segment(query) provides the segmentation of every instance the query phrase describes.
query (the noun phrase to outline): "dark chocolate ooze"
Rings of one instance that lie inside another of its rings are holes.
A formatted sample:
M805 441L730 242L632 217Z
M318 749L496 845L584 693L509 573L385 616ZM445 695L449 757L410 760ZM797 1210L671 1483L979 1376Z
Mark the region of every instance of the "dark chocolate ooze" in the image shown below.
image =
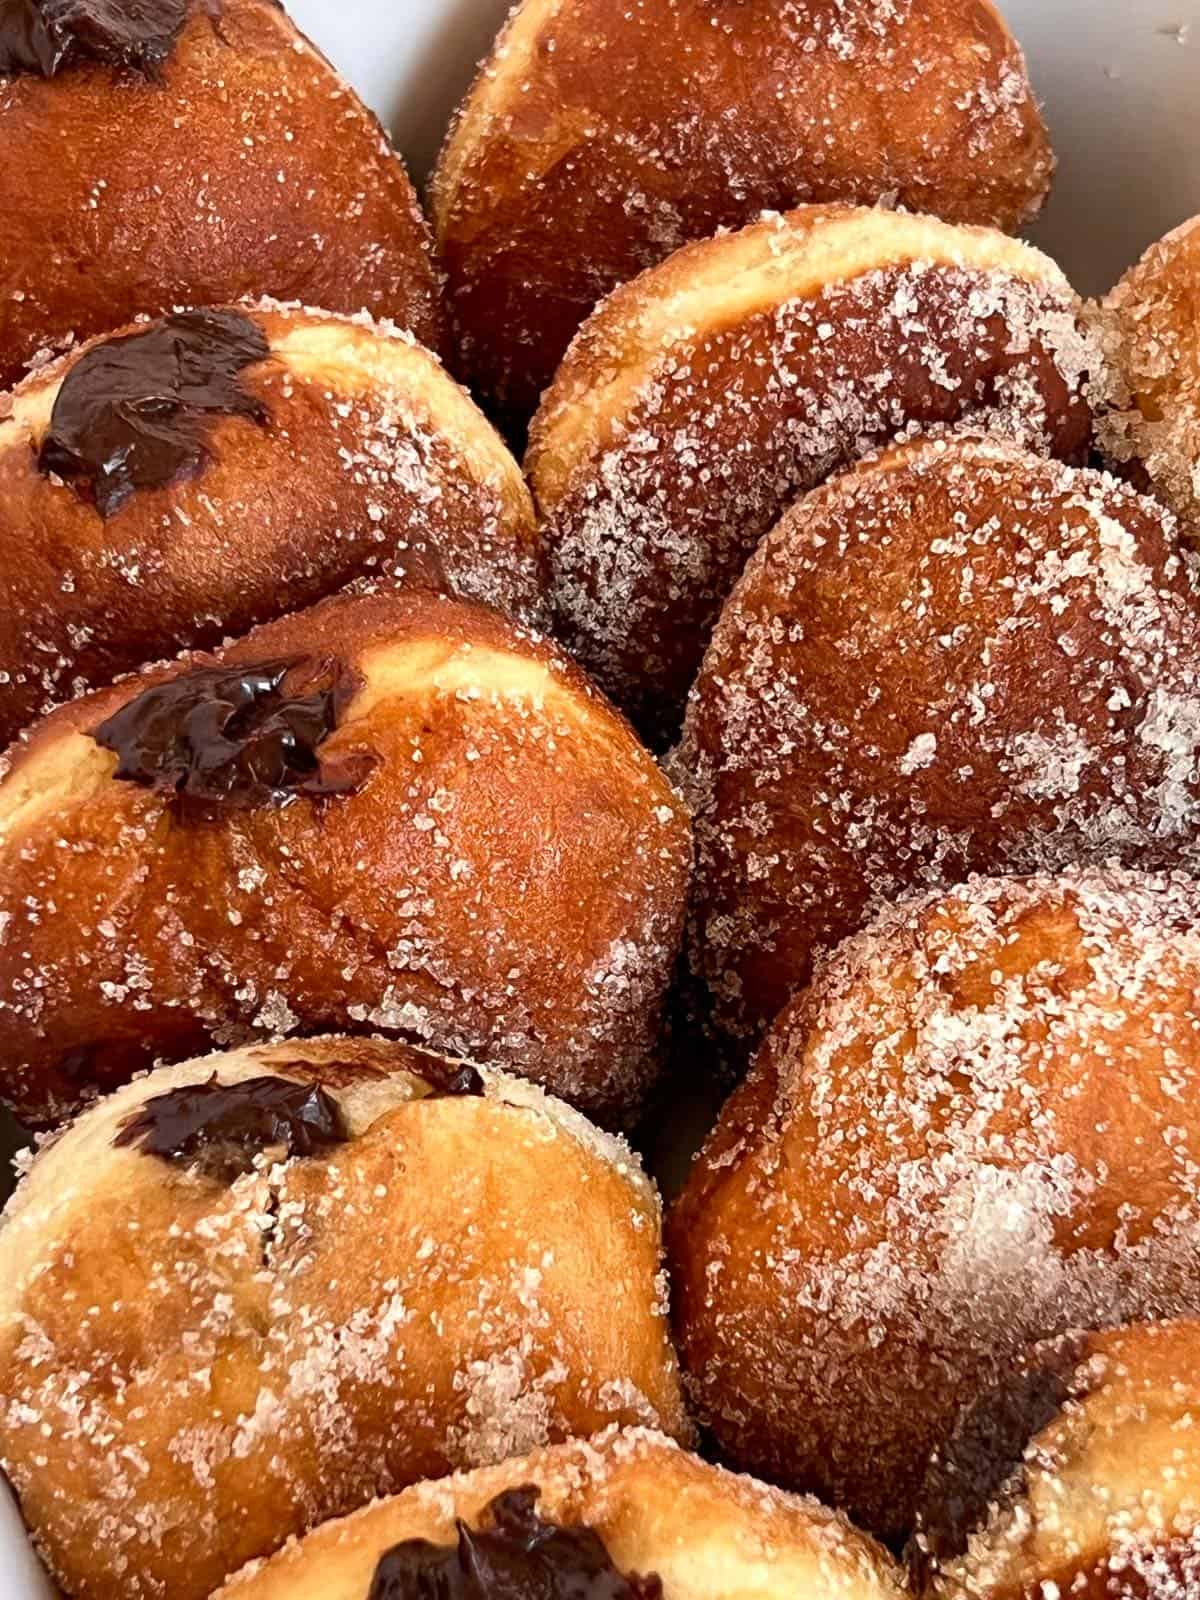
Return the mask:
M258 324L231 311L198 311L169 316L141 332L103 341L81 355L63 378L37 459L40 471L63 478L83 498L93 500L102 517L109 518L138 490L162 488L199 473L211 459L208 437L213 422L221 416L241 416L261 426L269 420L265 405L242 386L242 371L269 356L269 345Z
M367 1079L384 1080L396 1072L407 1070L427 1083L431 1092L427 1098L482 1097L487 1090L482 1076L472 1065L421 1057L414 1063L398 1050L389 1054L381 1052L378 1064L366 1060L323 1056L310 1059L275 1059L273 1063L278 1070L339 1087L347 1087Z
M614 1566L600 1537L584 1525L564 1526L541 1520L535 1509L540 1490L530 1485L500 1494L484 1511L484 1525L474 1531L459 1521L457 1544L443 1547L416 1538L394 1546L379 1559L367 1600L662 1600L663 1588L659 1578L622 1575Z
M70 67L90 63L152 77L172 53L188 14L190 0L0 0L0 74L33 73L49 78ZM217 0L203 0L205 10L215 12Z
M198 667L141 693L92 731L92 738L119 757L115 778L215 805L244 808L286 804L300 795L316 797L350 794L361 788L377 759L366 750L323 758L320 747L337 726L361 680L340 662L313 658L293 658L232 667Z
M253 1168L257 1157L270 1150L292 1157L310 1157L346 1142L348 1136L335 1100L321 1087L269 1075L222 1085L214 1075L209 1081L172 1090L148 1100L122 1124L113 1144L132 1147L168 1161L186 1165L225 1183Z
M993 1509L1012 1502L1021 1494L1027 1449L1072 1398L1080 1398L1076 1377L1088 1345L1087 1335L1066 1335L1037 1346L1019 1369L974 1401L960 1416L952 1442L934 1457L924 1483L911 1563L914 1574L923 1588L932 1566L965 1554L972 1533L986 1526Z

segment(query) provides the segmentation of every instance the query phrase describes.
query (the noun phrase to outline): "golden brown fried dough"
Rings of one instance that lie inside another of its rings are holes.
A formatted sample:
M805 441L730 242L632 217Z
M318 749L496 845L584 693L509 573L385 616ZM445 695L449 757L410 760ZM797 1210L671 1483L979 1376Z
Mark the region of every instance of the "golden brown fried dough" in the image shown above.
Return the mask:
M949 1439L956 1416L1032 1342L1078 1326L1098 1327L1200 1311L1200 1214L1195 1177L1200 1148L1200 888L1195 879L1111 871L1052 878L984 879L894 908L832 955L771 1029L751 1076L729 1102L669 1223L676 1338L699 1411L732 1461L784 1486L808 1488L889 1537L910 1527L927 1458Z
M527 0L514 12L461 110L441 158L433 190L436 227L447 270L463 366L472 383L517 429L527 421L577 327L603 295L689 241L807 201L893 202L949 220L1014 229L1037 212L1049 186L1054 163L1020 50L989 0L907 0L887 6L863 0L746 0L715 12L690 0Z
M0 784L0 1093L26 1119L49 1121L160 1059L183 1059L209 1046L338 1028L385 1032L512 1067L611 1119L630 1113L654 1079L661 1005L680 938L690 854L687 812L627 726L563 655L483 607L413 589L400 594L335 598L263 628L212 656L195 656L74 702L32 728Z
M482 1557L483 1575L473 1572L480 1592L487 1592L487 1557L495 1550L513 1564L499 1568L510 1585L526 1581L530 1595L616 1594L623 1600L794 1600L803 1595L828 1600L899 1600L905 1589L892 1560L882 1549L825 1508L706 1464L662 1437L642 1430L610 1430L591 1441L556 1446L501 1465L422 1485L323 1527L231 1581L218 1600L364 1600L376 1575L405 1574L417 1594L415 1573L462 1580L465 1562ZM513 1547L538 1522L554 1526L533 1559L523 1563ZM583 1585L589 1556L604 1575L594 1590ZM547 1568L561 1578L559 1587L545 1588ZM496 1539L498 1518L509 1537ZM629 1586L617 1588L613 1569ZM475 1530L462 1537L459 1521Z
M1176 510L1192 542L1200 542L1200 219L1196 217L1150 249L1140 263L1129 272L1100 308L1100 320L1109 359L1106 370L1107 404L1098 410L1098 443L1112 461L1149 485Z
M1200 805L1200 625L1195 584L1170 514L1109 477L1046 462L1000 440L917 440L865 463L800 502L761 545L724 612L691 698L677 768L696 815L697 865L692 915L692 963L711 993L714 1024L741 1059L809 972L815 954L860 926L873 905L982 872L1031 872L1115 859L1155 869L1195 861Z
M527 468L543 518L558 628L572 650L640 724L656 733L677 731L679 714L720 608L755 546L797 495L892 438L941 425L974 424L1065 460L1082 459L1091 433L1085 379L1098 354L1078 323L1079 303L1057 267L1041 254L992 231L954 227L928 218L840 207L810 207L683 250L608 298L580 332L532 426Z
M317 1523L428 1476L485 1464L612 1423L643 1424L688 1437L662 1296L658 1199L630 1150L527 1083L384 1041L328 1039L260 1047L161 1069L96 1105L35 1160L0 1225L0 1455L38 1546L68 1591L84 1600L202 1600L235 1569Z
M961 1418L954 1439L936 1461L925 1483L922 1518L910 1554L921 1592L942 1600L1012 1600L1029 1595L1097 1596L1109 1600L1142 1600L1192 1595L1200 1586L1200 1389L1197 1384L1200 1323L1186 1321L1139 1325L1113 1332L1073 1334L1038 1346Z
M393 328L315 312L256 305L185 313L108 335L26 381L0 412L0 589L0 745L52 703L185 647L212 644L355 581L416 581L454 589L527 619L540 615L542 581L532 504L518 467L494 431L429 353Z
M11 156L0 165L0 215L4 220L4 282L0 297L0 388L8 388L38 356L147 314L262 295L392 319L432 348L440 344L440 294L426 226L405 171L376 120L273 0L82 0L56 7L15 0L0 19L0 144Z

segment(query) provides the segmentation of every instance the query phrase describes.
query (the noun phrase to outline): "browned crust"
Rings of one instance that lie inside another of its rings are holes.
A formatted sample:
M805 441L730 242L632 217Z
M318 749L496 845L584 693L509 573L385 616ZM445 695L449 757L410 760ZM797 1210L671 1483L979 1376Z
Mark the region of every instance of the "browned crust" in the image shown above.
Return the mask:
M334 599L260 629L217 656L230 664L306 655L335 658L364 680L321 757L367 752L378 760L360 792L202 819L138 784L111 781L114 762L86 733L174 666L74 702L32 728L0 785L0 1035L5 1097L28 1118L60 1117L90 1087L112 1085L157 1058L178 1059L219 1041L354 1025L509 1064L607 1116L626 1115L653 1079L661 1003L679 941L690 856L687 813L629 729L565 658L484 608L414 589L397 595Z
M1114 465L1150 487L1176 510L1192 543L1200 542L1200 332L1200 220L1197 216L1154 245L1097 309L1106 344L1108 389L1098 420L1098 442Z
M33 357L146 313L156 315L179 305L215 304L259 294L395 320L433 348L440 343L439 286L432 263L427 228L404 170L375 118L272 0L225 0L219 9L195 4L183 32L156 79L90 66L74 67L49 80L32 74L0 79L0 145L22 155L0 166L0 216L5 217L5 276L0 301L0 388L13 384Z
M859 927L871 908L913 890L959 881L972 872L1028 872L1114 859L1151 867L1193 863L1200 802L1200 642L1194 581L1169 513L1108 477L1043 461L1001 440L917 440L868 461L801 501L760 546L723 613L692 695L675 766L697 817L697 866L691 916L693 966L712 994L714 1024L743 1055L811 970L814 955Z
M483 416L428 352L392 327L310 311L240 307L271 345L269 359L244 373L241 385L266 407L265 425L240 417L218 419L207 432L212 458L195 477L138 492L107 521L77 489L39 471L37 455L62 384L85 352L139 330L128 328L92 342L24 382L0 413L0 540L0 744L57 701L186 647L210 645L357 580L446 586L531 621L541 614L542 577L532 503L517 465Z
M318 1530L262 1566L246 1571L220 1592L220 1600L360 1600L368 1593L377 1560L392 1544L414 1538L453 1544L456 1517L474 1525L486 1505L504 1490L531 1484L538 1486L540 1514L561 1523L594 1528L620 1571L658 1575L670 1600L719 1600L752 1595L758 1600L793 1600L800 1595L819 1595L829 1600L897 1600L904 1587L889 1555L825 1508L706 1464L662 1438L640 1430L624 1430L545 1450L500 1466L417 1487Z
M641 725L671 733L721 604L756 544L796 496L886 440L920 429L968 423L1005 434L1045 454L1082 460L1091 431L1084 381L1098 354L1079 324L1079 302L1048 258L993 231L952 227L934 219L843 207L802 209L685 249L612 295L582 328L532 424L526 467L545 523L552 598L563 638Z
M690 0L634 7L617 0L526 0L512 16L464 103L443 151L434 185L435 226L447 269L462 364L474 387L517 429L529 418L575 330L601 296L689 241L804 202L889 200L952 220L1014 228L1034 214L1047 193L1054 163L1020 50L988 0L910 0L886 9L866 0L832 6L825 0L751 0L713 15Z
M325 1083L351 1137L320 1156L263 1161L228 1184L114 1141L146 1101L185 1084L294 1074L310 1047L289 1042L162 1069L99 1104L35 1161L0 1230L0 1455L37 1543L67 1591L83 1600L203 1600L230 1572L318 1522L425 1478L485 1464L614 1424L643 1424L689 1439L659 1280L661 1248L658 1200L630 1150L525 1083L485 1070L486 1092L466 1098L429 1096L423 1055L375 1040L370 1059L389 1070L351 1085ZM350 1041L321 1040L313 1060L345 1051Z
M1196 1381L1200 1324L1184 1320L1074 1337L1065 1371L1062 1404L1026 1439L1022 1456L999 1493L986 1502L974 1503L968 1462L956 1489L975 1505L975 1518L947 1550L936 1536L940 1512L933 1503L916 1545L927 1594L940 1600L1022 1600L1056 1585L1060 1593L1097 1598L1118 1594L1131 1600L1193 1592L1200 1570L1200 1397ZM1025 1372L1061 1359L1057 1347L1039 1346L1020 1362L1005 1383L1019 1385ZM937 1482L955 1484L959 1445L957 1437L947 1448Z
M959 1410L1007 1372L1029 1343L1076 1326L1103 1326L1200 1310L1200 1218L1193 1176L1200 1143L1196 1090L1200 1083L1200 888L1194 879L1112 871L1055 878L985 879L893 908L829 959L772 1028L750 1078L731 1100L670 1220L668 1235L677 1338L695 1402L730 1460L783 1485L814 1490L881 1534L900 1535L911 1525L926 1460L950 1438Z

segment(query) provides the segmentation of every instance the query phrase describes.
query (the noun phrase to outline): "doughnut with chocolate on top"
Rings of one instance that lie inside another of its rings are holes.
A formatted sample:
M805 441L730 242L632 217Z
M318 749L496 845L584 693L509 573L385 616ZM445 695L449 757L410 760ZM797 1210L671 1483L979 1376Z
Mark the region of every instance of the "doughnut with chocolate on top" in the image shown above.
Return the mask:
M354 581L424 582L488 601L526 620L541 615L543 581L531 501L517 465L492 428L432 355L395 329L357 318L258 304L177 314L99 338L23 383L0 411L0 745L51 704L185 647L215 643Z
M496 1461L611 1425L644 1425L689 1438L666 1321L657 1195L628 1147L526 1082L391 1041L330 1038L257 1047L158 1070L95 1105L34 1160L0 1224L0 1458L37 1545L67 1592L84 1600L202 1600L236 1569L317 1523L421 1479Z
M72 702L33 727L11 751L0 794L0 1095L25 1119L47 1123L160 1059L180 1059L214 1044L326 1029L380 1031L512 1067L610 1120L634 1111L657 1071L660 1012L681 936L691 846L687 812L633 732L562 654L484 606L414 588L399 593L337 597L260 629L216 654L193 656Z
M603 295L689 241L750 222L764 209L787 209L808 201L888 202L953 220L1015 229L1035 214L1048 191L1054 161L1020 50L991 0L744 0L718 8L687 0L523 0L511 17L466 99L445 145L433 186L434 217L464 371L477 391L517 430L527 421L576 329Z
M324 1526L232 1579L213 1600L418 1600L433 1593L465 1600L795 1600L901 1600L905 1590L898 1568L885 1551L820 1505L706 1464L662 1436L642 1429L611 1429L593 1439L556 1446L492 1467L421 1485Z
M0 146L11 156L0 164L0 215L4 220L4 283L0 298L0 388L7 388L36 359L136 317L264 295L393 320L432 348L441 341L440 291L427 229L409 179L377 120L272 0L8 0L0 10Z
M1110 870L1031 878L984 878L894 907L828 957L770 1030L749 1078L728 1103L668 1223L676 1338L698 1411L732 1461L782 1485L813 1491L888 1538L911 1528L927 1459L950 1438L958 1412L997 1380L1029 1344L1074 1328L1200 1313L1200 881L1183 876Z
M609 296L581 329L532 423L526 466L544 522L553 601L562 638L612 695L647 729L672 734L719 609L758 542L797 496L890 439L941 425L971 424L1069 461L1085 458L1092 428L1085 387L1099 354L1080 320L1081 305L1058 268L1045 255L995 232L883 211L813 206L686 248Z

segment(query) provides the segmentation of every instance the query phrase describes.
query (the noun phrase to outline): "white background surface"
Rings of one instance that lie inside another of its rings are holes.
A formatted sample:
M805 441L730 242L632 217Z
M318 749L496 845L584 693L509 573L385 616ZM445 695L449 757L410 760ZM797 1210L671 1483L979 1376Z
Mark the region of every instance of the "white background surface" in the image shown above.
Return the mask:
M1010 0L1002 7L1026 48L1035 85L1045 104L1061 165L1055 195L1034 236L1055 255L1083 294L1105 291L1148 244L1200 209L1200 0ZM506 9L505 0L289 0L293 16L367 98L389 127L420 181L432 165L451 111L468 84ZM43 1600L52 1593L37 1572L14 1512L0 1487L0 1600Z

